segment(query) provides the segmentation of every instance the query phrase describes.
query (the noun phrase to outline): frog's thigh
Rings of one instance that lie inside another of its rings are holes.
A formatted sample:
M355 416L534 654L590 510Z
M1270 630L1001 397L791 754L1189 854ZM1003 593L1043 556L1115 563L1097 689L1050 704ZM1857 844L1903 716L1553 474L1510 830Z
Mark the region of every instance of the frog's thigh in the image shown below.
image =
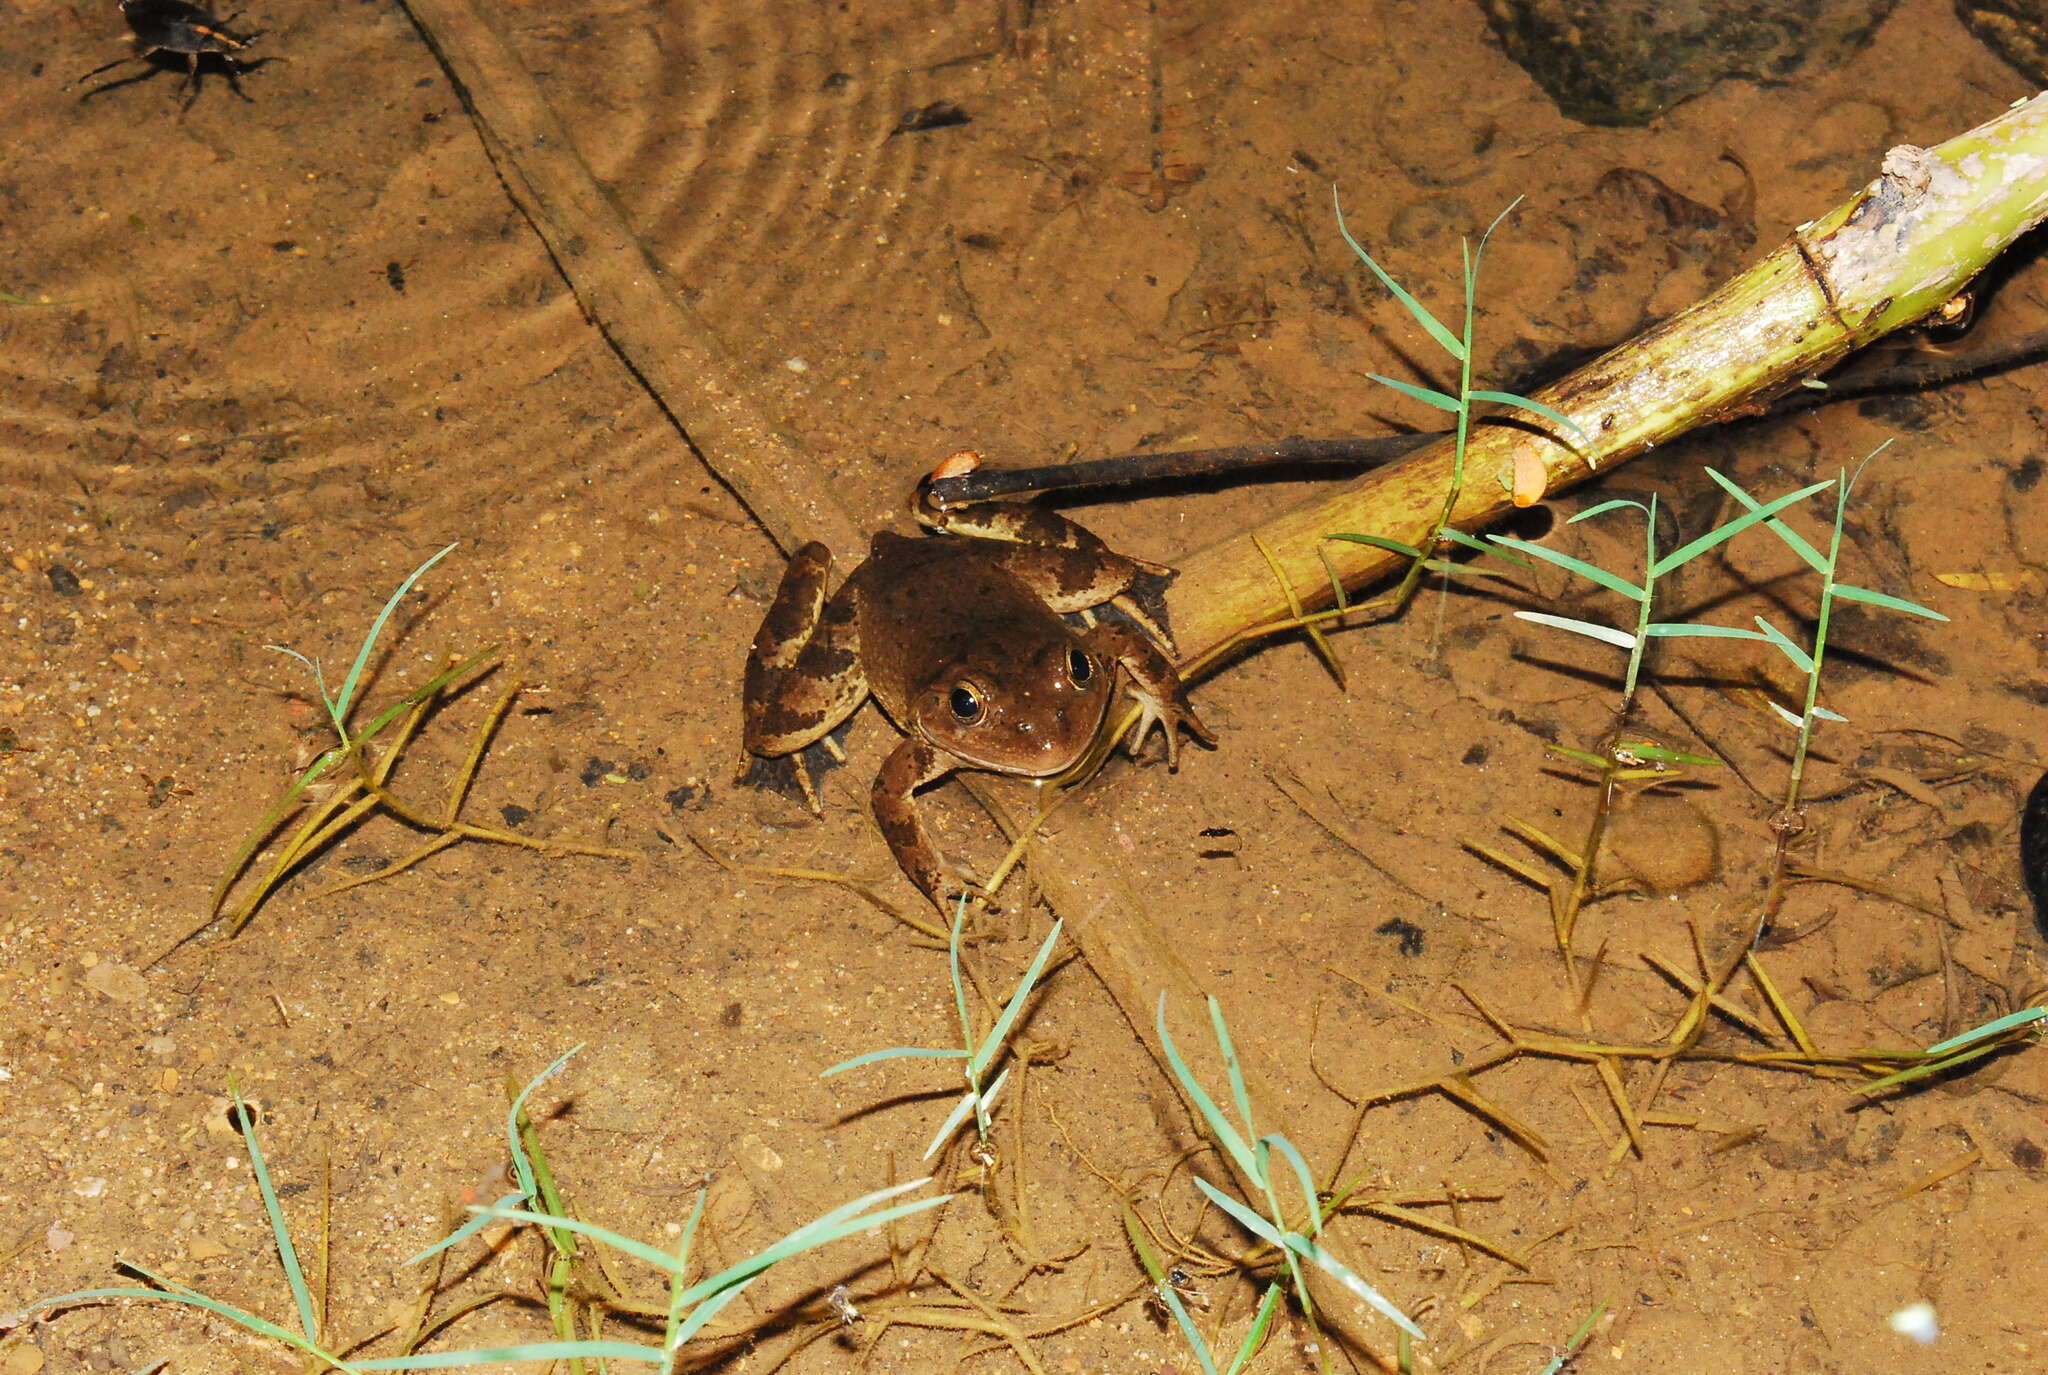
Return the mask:
M824 603L822 593L831 558L822 544L803 547L792 561L755 641L747 663L744 694L745 744L750 753L772 757L793 752L825 736L855 710L867 696L867 683L860 665L854 599L844 594Z
M991 557L1055 611L1064 614L1104 604L1128 590L1144 565L1105 548L1077 549L1028 544L1013 544L992 548Z
M889 755L877 775L871 793L871 803L877 824L903 872L936 904L943 905L943 892L947 879L939 851L913 796L916 790L954 770L956 763L922 740L905 739Z

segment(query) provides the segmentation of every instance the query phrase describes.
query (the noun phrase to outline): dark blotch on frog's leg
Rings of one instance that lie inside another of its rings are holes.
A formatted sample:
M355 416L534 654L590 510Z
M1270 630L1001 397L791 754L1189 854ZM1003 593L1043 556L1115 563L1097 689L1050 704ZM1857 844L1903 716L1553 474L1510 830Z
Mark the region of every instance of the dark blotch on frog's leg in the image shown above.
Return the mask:
M2034 903L2036 920L2044 935L2048 935L2048 775L2044 775L2031 791L2022 813L2020 832L2020 854L2023 877Z

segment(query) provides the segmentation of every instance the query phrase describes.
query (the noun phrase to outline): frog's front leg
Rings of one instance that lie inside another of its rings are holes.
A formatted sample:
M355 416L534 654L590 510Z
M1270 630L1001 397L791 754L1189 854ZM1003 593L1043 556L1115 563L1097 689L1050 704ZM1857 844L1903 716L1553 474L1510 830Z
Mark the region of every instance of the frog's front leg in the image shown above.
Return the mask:
M868 684L860 663L854 597L845 590L828 602L824 596L832 558L826 546L816 542L804 545L790 561L752 645L746 665L743 702L745 747L751 754L770 758L794 753L822 739L849 716L867 696Z
M1178 728L1183 726L1206 745L1215 746L1216 738L1194 712L1174 665L1154 643L1128 626L1104 623L1087 632L1082 641L1096 656L1119 663L1127 670L1132 681L1130 691L1143 712L1126 745L1133 757L1138 753L1155 722L1162 725L1169 767L1177 767Z
M1103 555L1121 565L1168 580L1175 574L1172 568L1112 552L1099 536L1054 511L1029 503L1010 501L986 501L947 506L935 502L930 495L931 476L921 481L911 497L911 515L921 526L936 532Z
M926 896L943 911L949 899L973 886L949 873L914 796L916 790L952 772L959 762L919 739L905 739L888 755L876 777L871 794L871 807L880 829L901 869Z

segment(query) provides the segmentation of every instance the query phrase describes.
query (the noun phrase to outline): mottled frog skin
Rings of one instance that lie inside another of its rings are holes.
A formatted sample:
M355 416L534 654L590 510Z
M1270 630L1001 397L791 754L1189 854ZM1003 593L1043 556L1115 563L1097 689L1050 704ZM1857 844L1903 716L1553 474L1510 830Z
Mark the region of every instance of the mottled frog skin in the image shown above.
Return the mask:
M915 801L916 790L962 767L1037 778L1059 775L1086 754L1108 712L1119 665L1144 713L1129 743L1134 754L1156 721L1164 728L1169 763L1176 762L1179 726L1210 745L1215 738L1194 713L1171 661L1151 639L1122 623L1074 629L1061 616L1120 599L1140 573L1169 571L1110 551L1095 535L1051 512L1006 502L939 508L921 490L912 511L936 535L919 539L878 532L865 558L827 600L831 553L820 543L806 544L791 560L748 657L744 695L746 748L765 758L791 754L825 737L871 695L905 737L882 765L871 792L874 815L901 868L939 906L973 885L948 870Z

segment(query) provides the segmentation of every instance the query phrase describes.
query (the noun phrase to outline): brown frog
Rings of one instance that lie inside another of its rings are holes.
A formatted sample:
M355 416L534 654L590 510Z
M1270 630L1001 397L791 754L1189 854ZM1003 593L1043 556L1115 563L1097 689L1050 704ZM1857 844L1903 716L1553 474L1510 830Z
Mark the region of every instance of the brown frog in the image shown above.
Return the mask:
M911 511L936 537L908 538L884 531L830 600L824 596L832 557L823 544L808 543L793 556L747 658L744 700L746 749L758 756L781 757L821 740L872 695L905 738L885 760L871 790L874 815L900 866L920 889L939 906L972 887L949 874L913 796L917 789L963 767L1040 779L1060 774L1086 754L1107 714L1120 664L1144 713L1128 744L1135 754L1155 721L1163 726L1169 765L1177 762L1177 727L1212 745L1215 739L1191 709L1173 663L1151 639L1126 625L1105 622L1079 631L1060 616L1119 601L1142 572L1171 576L1168 569L1115 553L1091 533L1052 512L1007 502L940 507L921 484Z

